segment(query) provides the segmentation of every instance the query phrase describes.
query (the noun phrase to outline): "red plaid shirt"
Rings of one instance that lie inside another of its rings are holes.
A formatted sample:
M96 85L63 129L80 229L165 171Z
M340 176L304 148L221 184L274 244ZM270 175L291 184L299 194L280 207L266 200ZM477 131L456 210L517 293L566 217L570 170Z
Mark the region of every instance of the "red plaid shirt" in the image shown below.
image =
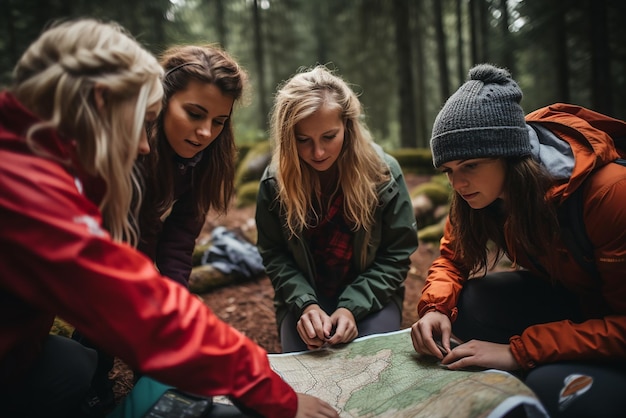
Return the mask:
M308 240L315 266L316 274L315 281L319 293L324 296L334 298L350 283L355 279L355 273L351 261L353 253L353 242L354 234L343 215L343 194L339 193L335 198L328 212L318 225L305 231L305 236Z

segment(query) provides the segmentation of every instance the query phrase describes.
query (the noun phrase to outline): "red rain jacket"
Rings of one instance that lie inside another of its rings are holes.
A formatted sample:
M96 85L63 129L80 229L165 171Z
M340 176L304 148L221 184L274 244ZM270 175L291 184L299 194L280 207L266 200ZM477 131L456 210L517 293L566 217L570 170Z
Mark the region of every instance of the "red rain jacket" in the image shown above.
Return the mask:
M159 275L149 259L128 245L114 242L101 226L101 214L96 203L81 193L81 184L95 184L88 179L75 177L71 171L79 171L78 167L68 168L53 160L34 155L24 142L24 131L37 119L9 93L0 94L0 249L0 388L13 383L34 361L56 315L70 322L90 340L109 353L120 357L131 367L164 383L201 395L227 395L267 417L294 417L297 409L297 394L270 367L265 351L243 335L218 319L214 313L184 287ZM57 157L72 157L72 143L48 131L38 136ZM95 195L94 190L84 190Z

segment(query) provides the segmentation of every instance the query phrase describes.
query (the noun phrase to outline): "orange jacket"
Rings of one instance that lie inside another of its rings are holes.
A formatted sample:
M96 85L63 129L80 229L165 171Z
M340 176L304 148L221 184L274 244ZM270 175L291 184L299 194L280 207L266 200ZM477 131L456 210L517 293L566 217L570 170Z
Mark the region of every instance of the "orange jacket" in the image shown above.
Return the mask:
M0 217L2 224L0 233L0 388L11 385L35 359L56 314L70 322L90 340L110 354L118 356L133 368L162 382L199 395L226 395L267 417L293 417L297 409L297 397L293 389L272 370L265 351L243 335L223 322L195 296L184 287L159 275L150 259L127 245L114 242L101 226L101 214L96 203L82 194L80 184L88 185L56 161L33 155L21 136L36 119L9 94L0 92ZM49 131L38 136L58 155L72 156L72 144Z
M554 265L554 269L548 272L551 277L578 295L588 320L581 323L562 321L530 326L521 335L511 337L510 344L514 357L523 368L532 368L539 364L568 360L601 360L613 359L626 360L626 168L609 162L620 156L605 131L617 137L626 137L626 123L574 105L556 104L538 110L527 115L526 120L529 124L540 124L571 145L575 159L573 171L568 182L556 185L549 191L547 197L559 204L589 177L583 186L584 219L589 238L594 245L594 257L601 279L589 276L569 254L565 245L559 242L554 251L537 260L544 266ZM453 321L456 317L458 296L469 273L453 263L453 234L448 222L440 246L441 254L432 265L418 305L418 312L420 316L431 310L437 310L449 316ZM516 255L517 264L541 276L521 250L515 251L515 240L507 236L507 243Z

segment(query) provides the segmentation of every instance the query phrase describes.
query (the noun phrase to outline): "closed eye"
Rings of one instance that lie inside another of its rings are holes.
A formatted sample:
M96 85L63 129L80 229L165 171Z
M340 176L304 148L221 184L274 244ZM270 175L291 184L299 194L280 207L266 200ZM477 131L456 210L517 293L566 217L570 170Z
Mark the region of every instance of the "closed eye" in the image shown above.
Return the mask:
M187 113L190 118L194 120L198 120L203 118L205 116L199 113L195 112L194 112L187 110Z

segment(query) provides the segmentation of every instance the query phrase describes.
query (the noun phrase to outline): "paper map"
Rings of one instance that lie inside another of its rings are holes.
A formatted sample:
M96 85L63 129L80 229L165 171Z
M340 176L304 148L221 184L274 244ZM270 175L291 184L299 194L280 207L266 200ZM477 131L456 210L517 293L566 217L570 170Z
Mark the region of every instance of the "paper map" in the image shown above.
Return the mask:
M475 372L465 371L449 371L439 365L434 357L420 356L414 351L410 337L410 328L396 332L364 337L338 348L326 348L309 352L268 355L271 365L296 391L316 396L328 402L338 410L342 418L396 417L500 417L518 405L524 405L528 417L547 417L547 414L531 390L510 373L493 370Z

